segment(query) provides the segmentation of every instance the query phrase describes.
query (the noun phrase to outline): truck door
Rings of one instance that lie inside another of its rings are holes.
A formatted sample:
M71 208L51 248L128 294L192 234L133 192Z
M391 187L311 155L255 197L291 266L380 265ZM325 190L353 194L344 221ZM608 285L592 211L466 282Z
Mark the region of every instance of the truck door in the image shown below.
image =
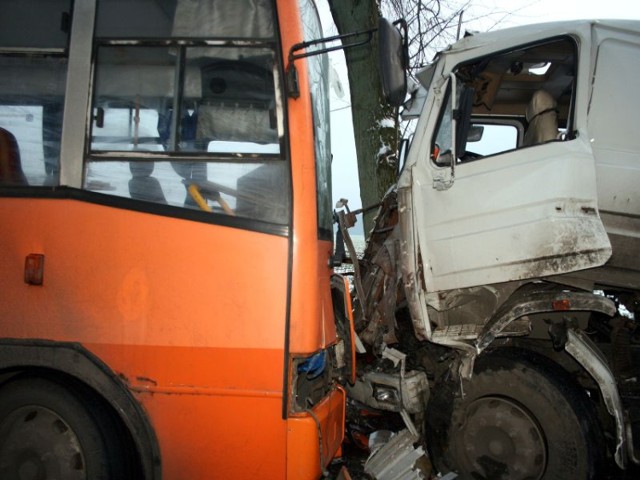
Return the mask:
M581 135L583 127L574 112L587 110L576 108L576 102L587 102L587 78L579 79L576 42L567 36L460 63L431 90L432 98L425 103L425 117L417 127L425 135L413 153L420 157L411 163L413 213L419 251L415 257L422 260L427 291L437 291L559 274L601 265L606 262L612 251L598 213L595 164L587 134ZM532 135L526 131L544 115L554 116L557 124L552 138L524 141ZM494 137L497 128L509 133L506 144L484 145L482 151L474 151L474 140ZM532 112L533 93L545 90L552 103Z

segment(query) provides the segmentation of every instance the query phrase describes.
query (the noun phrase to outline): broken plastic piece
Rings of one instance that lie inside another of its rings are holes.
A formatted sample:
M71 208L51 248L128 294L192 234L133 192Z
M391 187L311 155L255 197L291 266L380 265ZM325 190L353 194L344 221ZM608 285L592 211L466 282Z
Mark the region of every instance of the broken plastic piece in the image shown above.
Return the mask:
M400 362L404 363L407 355L403 353L396 349L384 345L382 353L383 358L386 358L392 361L396 368Z
M419 438L407 430L403 430L394 436L384 445L376 450L368 459L365 464L365 473L369 474L376 480L419 480L429 478L430 473L430 463L422 447L413 448L413 445ZM418 460L425 458L422 462Z
M321 351L308 358L298 365L298 373L307 373L307 378L312 379L316 378L321 375L324 371L326 367L326 351Z
M440 479L441 480L454 480L458 478L458 475L454 472L449 472Z

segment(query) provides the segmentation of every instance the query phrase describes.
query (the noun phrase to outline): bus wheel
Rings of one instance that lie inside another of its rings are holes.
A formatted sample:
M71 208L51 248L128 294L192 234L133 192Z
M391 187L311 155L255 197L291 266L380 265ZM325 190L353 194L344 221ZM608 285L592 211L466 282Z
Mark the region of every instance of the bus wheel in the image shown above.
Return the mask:
M114 438L109 435L113 430L102 413L91 404L89 398L73 393L58 383L41 378L21 378L9 382L0 388L0 478L8 480L41 480L56 479L75 480L112 479L117 471L114 464L120 460L112 456L114 445L107 444Z
M463 383L464 396L455 400L447 433L448 445L443 449L444 462L464 479L532 480L537 479L597 479L603 443L596 416L585 392L580 390L570 376L546 358L520 353L511 355L493 355L479 358L474 374L470 380Z

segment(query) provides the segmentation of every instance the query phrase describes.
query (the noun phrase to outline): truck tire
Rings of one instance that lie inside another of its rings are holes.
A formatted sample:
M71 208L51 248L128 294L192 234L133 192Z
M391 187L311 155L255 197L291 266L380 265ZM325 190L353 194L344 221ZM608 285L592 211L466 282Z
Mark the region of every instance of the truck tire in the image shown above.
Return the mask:
M38 377L26 377L13 380L0 387L0 477L4 480L25 479L106 480L123 478L122 461L124 452L118 450L119 443L112 423L101 407L88 396L84 395L78 387L68 388L61 383Z
M498 354L492 354L478 358L472 379L463 382L463 396L457 395L453 402L447 427L441 430L445 441L434 438L435 431L430 432L432 441L439 443L435 450L441 458L435 462L445 471L452 470L459 473L460 479L537 480L596 479L600 470L603 447L603 438L594 409L585 392L579 388L568 373L544 357L521 351L508 351Z

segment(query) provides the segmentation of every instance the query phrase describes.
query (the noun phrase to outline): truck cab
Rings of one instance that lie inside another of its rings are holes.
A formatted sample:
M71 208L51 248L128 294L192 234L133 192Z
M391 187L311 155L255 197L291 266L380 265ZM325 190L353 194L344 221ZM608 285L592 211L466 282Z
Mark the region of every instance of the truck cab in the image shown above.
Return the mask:
M598 478L610 462L624 468L638 458L633 440L637 407L631 379L639 373L635 322L640 296L640 193L640 141L631 125L640 105L640 96L628 84L639 73L636 60L640 51L640 23L628 21L577 21L528 26L467 36L437 55L433 63L418 75L423 93L411 100L410 111L419 113L412 143L396 187L385 200L368 243L362 273L364 297L356 321L361 339L373 350L390 344L407 354L407 364L428 376L424 429L435 465L443 472L456 471L464 478ZM407 385L397 380L401 394Z

